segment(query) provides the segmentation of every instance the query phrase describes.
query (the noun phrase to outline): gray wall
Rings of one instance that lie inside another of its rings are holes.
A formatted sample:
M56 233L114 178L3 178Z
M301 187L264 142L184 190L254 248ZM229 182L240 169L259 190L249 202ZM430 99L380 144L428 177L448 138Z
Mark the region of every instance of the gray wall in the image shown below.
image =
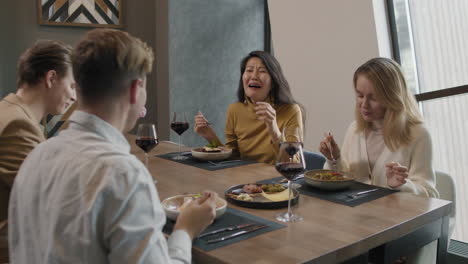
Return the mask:
M264 43L264 0L249 1L229 0L196 0L170 0L168 8L169 38L169 82L169 111L187 111L190 125L190 129L183 134L183 144L190 146L198 146L206 144L205 140L193 132L194 116L198 110L201 110L212 124L220 138L224 141L224 130L227 105L236 101L236 92L240 75L240 60L253 50L262 50ZM177 134L172 131L170 135L171 140L177 142L178 138ZM158 124L160 128L166 124Z
M37 1L25 0L17 0L15 1L6 1L2 7L0 17L4 18L6 21L0 24L0 30L2 33L2 49L0 50L1 70L3 75L0 81L0 95L2 96L9 92L16 92L16 62L21 53L30 46L37 40L42 39L52 39L62 41L71 45L75 44L82 35L87 29L81 28L61 27L39 26L37 22Z
M16 62L21 53L39 39L50 39L59 40L74 46L79 40L90 28L86 28L55 26L40 26L37 22L37 0L16 0L14 1L4 1L0 13L0 30L1 34L0 49L0 97L4 97L7 93L16 91ZM124 27L123 29L140 38L154 48L155 44L156 21L155 16L155 1L151 0L133 0L129 1L123 1L123 13ZM146 119L154 122L156 118L156 94L155 90L156 78L154 71L148 78L148 105L149 111Z
M153 73L148 76L147 118L139 122L156 122L160 139L171 139L177 142L177 135L169 129L170 115L172 111L187 111L191 127L183 136L187 145L196 146L205 144L204 140L193 133L193 117L198 109L202 110L213 124L219 136L224 139L225 113L228 105L235 101L235 93L238 85L240 60L251 50L263 49L264 0L239 1L235 0L155 0L123 1L123 10L124 30L140 38L154 48L156 57ZM0 97L16 90L16 62L20 54L38 39L57 39L74 46L89 28L41 26L37 23L37 0L16 0L5 2L0 11L0 30L1 34L0 49Z

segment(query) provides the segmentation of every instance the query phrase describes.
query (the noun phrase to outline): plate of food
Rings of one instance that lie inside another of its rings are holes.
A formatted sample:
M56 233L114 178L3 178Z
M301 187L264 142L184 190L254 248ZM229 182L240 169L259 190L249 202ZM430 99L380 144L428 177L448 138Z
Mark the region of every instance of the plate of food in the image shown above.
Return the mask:
M249 184L241 184L233 186L226 190L225 197L227 201L236 205L249 208L262 209L274 209L283 208L288 206L289 190L280 184L263 184L251 183ZM295 205L298 201L299 197L299 193L293 189L293 197L291 201L292 205Z
M168 219L174 220L175 222L179 214L189 203L195 199L200 198L203 194L184 194L182 195L178 195L166 198L161 203ZM216 204L216 219L222 216L225 212L227 208L227 204L226 200L222 199L221 197L217 197Z
M333 191L338 190L346 189L354 182L355 178L351 173L331 170L310 170L312 171L307 171L304 175L305 182L310 186L321 189Z
M191 152L193 157L204 161L218 161L226 159L230 157L232 153L232 150L223 146L220 146L216 144L211 143L206 146L192 149Z

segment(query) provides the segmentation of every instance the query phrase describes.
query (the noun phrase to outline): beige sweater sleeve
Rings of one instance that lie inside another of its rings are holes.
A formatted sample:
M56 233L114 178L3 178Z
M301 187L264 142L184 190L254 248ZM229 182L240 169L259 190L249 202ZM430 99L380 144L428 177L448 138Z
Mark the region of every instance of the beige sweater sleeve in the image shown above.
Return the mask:
M431 197L436 197L440 196L435 188L435 175L432 163L432 143L428 130L422 125L417 125L412 128L414 139L409 145L401 147L395 151L385 150L379 160L379 164L376 164L372 174L373 180L373 184L383 187L388 187L386 177L385 163L396 161L407 167L409 175L405 184L397 188L402 191L409 192L422 196ZM341 149L341 157L338 161L337 165L337 169L354 173L358 181L370 183L368 177L369 172L367 154L361 143L362 139L361 134L356 132L354 122L349 128L346 134L344 142ZM332 168L330 160L326 162L325 168Z
M432 142L428 131L423 126L422 128L415 131L415 138L411 147L410 166L408 167L409 171L408 175L407 183L398 188L402 191L412 192L418 195L429 197L439 197L439 193L435 188L436 179L432 164L433 160L432 153Z

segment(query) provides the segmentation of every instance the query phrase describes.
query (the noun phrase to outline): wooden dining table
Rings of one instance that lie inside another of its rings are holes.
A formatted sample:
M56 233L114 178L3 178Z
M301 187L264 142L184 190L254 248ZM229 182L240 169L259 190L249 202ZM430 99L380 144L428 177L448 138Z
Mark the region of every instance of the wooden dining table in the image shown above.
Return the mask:
M371 260L375 263L391 263L400 256L406 256L431 241L438 240L437 263L446 263L448 235L448 216L451 209L451 202L439 199L420 197L406 192L399 192L353 207L343 205L301 194L298 206L293 209L305 219L301 222L287 223L286 227L219 248L208 251L193 247L193 258L196 263L365 263ZM224 192L233 185L250 183L281 176L272 165L259 163L219 170L209 171L154 156L178 151L178 144L162 141L150 154L149 171L157 182L156 186L161 200L171 196L187 193L198 193L204 190L212 190L224 198ZM287 209L265 210L245 208L230 204L228 206L271 221L275 221L275 215ZM126 135L132 147L132 153L143 161L144 153L135 144L135 136Z

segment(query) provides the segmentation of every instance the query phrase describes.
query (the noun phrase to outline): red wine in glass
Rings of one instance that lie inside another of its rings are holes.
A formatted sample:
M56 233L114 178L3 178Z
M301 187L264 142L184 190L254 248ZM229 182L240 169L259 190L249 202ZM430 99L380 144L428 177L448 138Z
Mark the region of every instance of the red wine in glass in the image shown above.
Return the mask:
M304 164L296 163L283 162L281 163L277 163L275 166L278 172L284 177L289 180L293 180L297 175L304 173L305 169L303 165Z
M142 137L136 139L136 145L138 146L146 153L150 152L154 147L156 147L159 143L158 139L149 137Z
M183 134L189 127L189 123L187 122L172 122L171 125L171 129L179 135L179 136Z
M186 113L184 112L175 112L174 111L173 116L171 123L171 129L178 134L179 138L179 154L171 159L178 160L184 160L189 158L181 155L182 149L182 141L181 136L184 132L188 130L189 126L189 124L186 117Z
M148 169L148 152L150 152L153 148L157 146L159 142L157 136L155 126L154 124L139 124L137 133L136 144L138 146L145 152L145 164Z
M277 215L276 219L283 222L298 222L303 220L303 218L297 214L293 214L291 207L291 201L293 198L292 184L291 181L296 177L305 171L305 165L302 147L302 143L297 141L285 141L280 143L280 147L275 164L275 167L280 174L288 180L289 199L288 200L288 212Z

